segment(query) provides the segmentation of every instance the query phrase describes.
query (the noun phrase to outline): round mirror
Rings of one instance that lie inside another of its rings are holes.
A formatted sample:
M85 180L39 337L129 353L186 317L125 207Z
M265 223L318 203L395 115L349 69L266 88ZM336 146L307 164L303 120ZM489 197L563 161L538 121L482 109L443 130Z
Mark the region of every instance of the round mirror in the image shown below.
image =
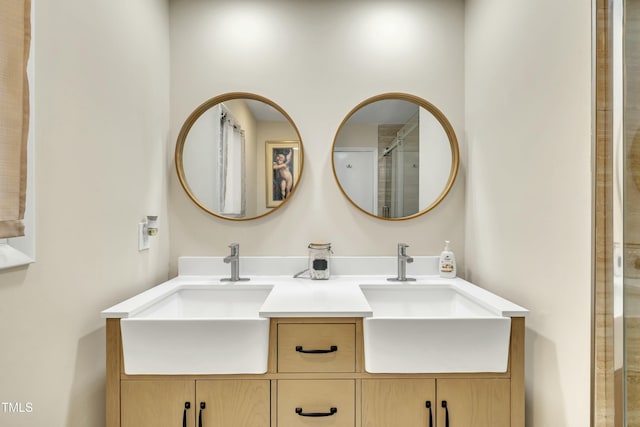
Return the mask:
M229 93L210 99L194 110L184 123L178 137L175 155L177 173L180 183L193 202L208 213L221 218L233 220L249 220L264 216L278 209L294 195L299 183L304 161L302 142L296 126L284 110L268 99L250 93Z
M425 100L415 96L399 93L388 93L365 100L351 111L342 122L334 139L332 160L334 175L340 188L349 201L366 214L379 218L391 220L405 220L419 216L429 211L439 204L449 192L455 180L459 165L459 148L452 126L440 110Z

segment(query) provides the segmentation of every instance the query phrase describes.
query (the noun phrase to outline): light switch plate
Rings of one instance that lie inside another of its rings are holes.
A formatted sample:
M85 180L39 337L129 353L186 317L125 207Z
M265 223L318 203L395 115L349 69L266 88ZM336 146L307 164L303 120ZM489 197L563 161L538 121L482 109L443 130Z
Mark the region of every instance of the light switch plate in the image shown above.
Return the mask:
M149 250L150 246L149 237L145 231L146 225L144 222L142 222L138 224L139 251L142 251Z

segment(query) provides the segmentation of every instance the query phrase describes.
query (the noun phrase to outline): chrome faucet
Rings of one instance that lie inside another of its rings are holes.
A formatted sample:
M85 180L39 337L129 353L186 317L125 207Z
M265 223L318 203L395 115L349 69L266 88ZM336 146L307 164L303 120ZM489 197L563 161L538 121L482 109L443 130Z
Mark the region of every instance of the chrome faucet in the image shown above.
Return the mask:
M417 280L414 278L406 278L406 263L413 263L414 259L406 254L406 249L409 245L402 243L398 243L398 257L397 262L398 268L397 277L386 279L389 281L398 281L400 282L413 281Z
M227 278L222 278L221 281L229 281L233 282L240 281L248 281L248 278L239 278L239 243L232 243L228 246L231 250L231 253L223 259L224 263L229 263L231 267L231 277Z

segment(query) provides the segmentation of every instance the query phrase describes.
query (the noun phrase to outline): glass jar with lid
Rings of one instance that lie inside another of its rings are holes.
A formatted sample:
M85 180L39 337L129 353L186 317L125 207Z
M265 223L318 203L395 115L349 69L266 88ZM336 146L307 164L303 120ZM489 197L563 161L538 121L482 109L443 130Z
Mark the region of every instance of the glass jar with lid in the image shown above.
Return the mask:
M309 251L309 266L308 268L311 280L327 280L330 276L330 257L332 253L331 248L331 243L310 243L308 247Z

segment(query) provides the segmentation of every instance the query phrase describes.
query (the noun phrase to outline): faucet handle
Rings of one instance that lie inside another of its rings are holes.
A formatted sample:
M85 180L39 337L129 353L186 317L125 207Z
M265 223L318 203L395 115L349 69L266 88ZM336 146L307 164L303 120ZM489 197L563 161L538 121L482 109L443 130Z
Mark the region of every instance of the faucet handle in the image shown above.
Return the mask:
M239 243L234 243L236 242L229 244L229 246L228 246L231 250L231 254L233 255L237 255L239 251Z

